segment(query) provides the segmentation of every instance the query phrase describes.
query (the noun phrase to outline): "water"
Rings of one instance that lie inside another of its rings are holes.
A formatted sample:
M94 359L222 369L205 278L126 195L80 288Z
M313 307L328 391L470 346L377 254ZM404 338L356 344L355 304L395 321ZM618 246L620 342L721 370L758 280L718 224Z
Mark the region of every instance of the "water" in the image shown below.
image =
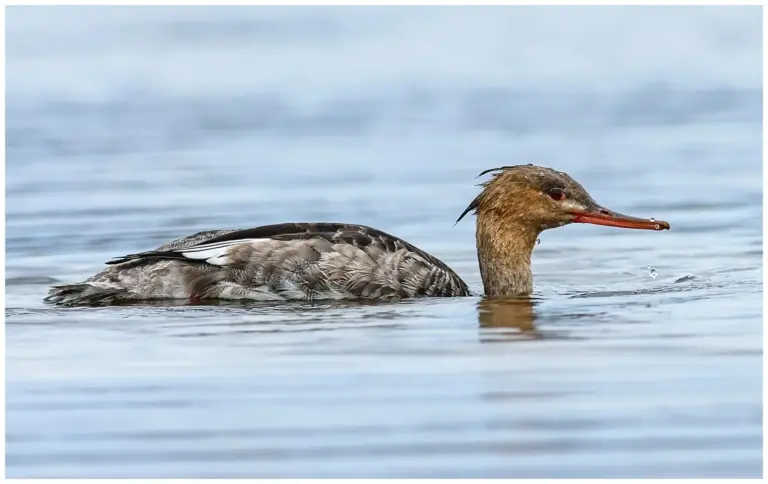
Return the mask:
M761 326L762 250L760 9L754 8L621 8L327 9L11 8L8 12L6 219L6 466L11 477L755 477L762 469ZM369 224L404 238L449 263L478 293L482 291L474 248L473 218L452 224L477 192L475 175L489 167L532 162L554 167L580 180L598 202L616 211L671 222L672 230L658 233L579 225L547 230L534 250L535 296L529 301L492 303L476 297L381 304L155 305L61 310L41 303L49 285L88 277L112 257L143 250L203 229L246 227L285 221L340 221Z

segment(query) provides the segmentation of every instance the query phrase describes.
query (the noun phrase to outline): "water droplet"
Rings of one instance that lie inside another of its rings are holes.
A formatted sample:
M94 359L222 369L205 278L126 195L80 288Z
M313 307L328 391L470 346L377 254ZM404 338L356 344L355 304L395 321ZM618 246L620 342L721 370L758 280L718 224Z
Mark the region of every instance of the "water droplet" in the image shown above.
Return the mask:
M648 266L649 272L650 277L654 279L657 277L658 273L658 272L655 268Z
M650 220L650 222L654 222L656 221L655 218L651 217Z
M536 240L536 245L539 245L541 241L538 237Z

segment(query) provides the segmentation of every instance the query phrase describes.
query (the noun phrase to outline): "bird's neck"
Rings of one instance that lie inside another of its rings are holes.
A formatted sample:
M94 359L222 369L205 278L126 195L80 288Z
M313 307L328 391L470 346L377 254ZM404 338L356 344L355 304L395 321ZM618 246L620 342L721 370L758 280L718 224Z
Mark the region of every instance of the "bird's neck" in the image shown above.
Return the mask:
M503 296L526 295L532 293L533 281L531 269L531 255L540 231L521 221L508 218L500 214L491 211L478 214L476 229L476 239L480 270L486 296L493 297Z

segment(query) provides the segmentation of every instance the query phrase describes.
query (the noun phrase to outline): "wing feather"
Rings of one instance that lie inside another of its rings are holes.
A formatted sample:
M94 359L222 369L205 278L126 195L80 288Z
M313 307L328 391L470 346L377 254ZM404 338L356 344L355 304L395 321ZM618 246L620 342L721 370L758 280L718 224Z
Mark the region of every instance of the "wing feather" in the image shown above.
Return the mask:
M221 242L205 243L195 246L164 251L151 251L129 255L117 258L107 262L107 264L117 264L130 261L144 259L176 259L205 262L212 265L223 266L234 264L234 262L230 257L230 251L232 247L247 244L253 244L263 242L269 239L237 239Z
M235 262L230 256L232 247L242 245L262 243L269 239L243 239L209 244L204 244L186 249L176 250L186 258L192 260L204 261L209 264L219 266L225 266L234 264Z

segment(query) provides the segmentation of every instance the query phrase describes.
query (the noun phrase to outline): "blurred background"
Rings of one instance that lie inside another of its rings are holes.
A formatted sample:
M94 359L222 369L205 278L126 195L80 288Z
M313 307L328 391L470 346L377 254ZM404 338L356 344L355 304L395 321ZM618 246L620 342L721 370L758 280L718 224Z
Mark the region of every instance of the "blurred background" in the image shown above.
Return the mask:
M758 477L762 468L761 328L762 308L762 117L761 8L753 7L11 7L6 10L6 460L8 477ZM301 221L363 223L399 236L449 263L481 295L472 217L452 225L477 192L475 176L488 167L531 162L567 172L586 187L598 202L620 212L669 221L673 230L659 234L580 225L545 232L534 252L535 298L513 304L490 303L479 297L367 305L321 304L60 309L41 303L51 283L78 281L99 271L108 258L148 249L201 230Z

